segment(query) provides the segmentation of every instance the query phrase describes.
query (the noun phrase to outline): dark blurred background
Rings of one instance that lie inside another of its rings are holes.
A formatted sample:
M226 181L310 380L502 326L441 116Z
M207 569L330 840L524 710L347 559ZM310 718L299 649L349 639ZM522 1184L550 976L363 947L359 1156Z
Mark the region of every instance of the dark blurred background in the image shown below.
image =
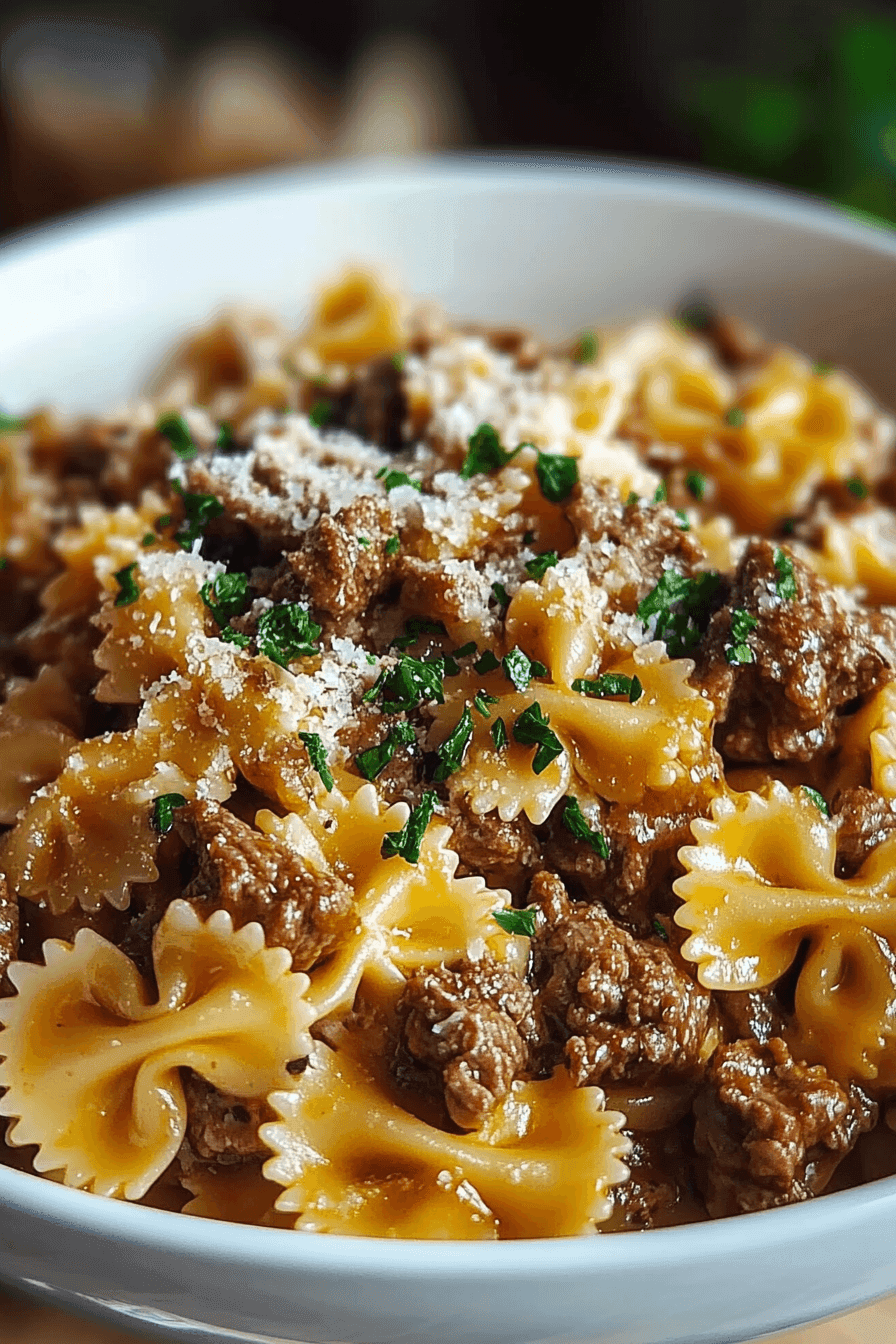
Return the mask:
M7 231L86 204L157 185L275 164L381 152L464 146L581 150L718 168L818 192L852 209L896 222L896 9L877 0L750 0L612 0L578 8L553 4L534 8L463 0L151 0L8 3L0 6L0 226Z

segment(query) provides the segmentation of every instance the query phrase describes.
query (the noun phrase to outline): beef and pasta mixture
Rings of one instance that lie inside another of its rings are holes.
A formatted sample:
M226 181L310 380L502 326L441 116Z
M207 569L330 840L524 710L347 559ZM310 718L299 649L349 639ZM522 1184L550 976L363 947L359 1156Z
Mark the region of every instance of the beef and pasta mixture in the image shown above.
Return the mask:
M896 604L896 426L852 379L695 304L678 316L547 345L525 331L458 325L357 271L326 288L298 336L255 313L230 312L174 352L145 399L108 419L61 419L49 411L0 421L0 622L6 693L0 716L0 1101L7 1164L98 1193L201 1216L321 1232L429 1238L514 1238L642 1229L781 1206L896 1170Z

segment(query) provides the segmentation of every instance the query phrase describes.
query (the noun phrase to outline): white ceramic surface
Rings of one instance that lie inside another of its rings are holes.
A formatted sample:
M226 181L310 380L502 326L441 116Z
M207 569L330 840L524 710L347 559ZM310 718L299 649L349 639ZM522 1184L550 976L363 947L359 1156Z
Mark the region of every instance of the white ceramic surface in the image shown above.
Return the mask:
M853 369L880 395L896 402L896 244L892 236L802 199L689 174L594 163L493 158L347 166L261 177L148 198L38 231L0 249L0 406L15 411L40 400L100 408L133 390L171 336L227 299L251 299L296 320L310 289L349 259L391 264L412 291L437 297L462 317L534 323L553 334L666 308L697 287L778 337ZM186 1341L400 1341L404 1344L699 1344L732 1343L850 1308L896 1289L896 1178L803 1205L716 1223L636 1234L555 1241L459 1244L379 1242L216 1224L103 1200L0 1167L0 1276L43 1296L161 1338Z

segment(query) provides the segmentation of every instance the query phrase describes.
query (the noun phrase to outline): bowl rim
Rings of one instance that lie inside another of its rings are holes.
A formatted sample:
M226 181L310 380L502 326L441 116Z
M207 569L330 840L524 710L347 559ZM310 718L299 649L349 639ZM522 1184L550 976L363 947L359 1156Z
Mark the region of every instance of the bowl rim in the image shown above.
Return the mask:
M669 1270L698 1258L711 1264L750 1244L783 1250L810 1236L841 1232L847 1224L864 1222L872 1208L886 1205L896 1212L896 1175L799 1203L716 1220L652 1229L640 1233L501 1241L427 1241L328 1234L297 1235L292 1230L203 1219L96 1195L0 1165L0 1208L91 1236L219 1261L231 1261L236 1247L247 1260L262 1258L271 1268L312 1270L317 1276L365 1275L486 1281L499 1272L513 1278L618 1269L644 1274ZM896 229L804 193L704 169L554 151L468 151L404 156L380 156L264 170L175 187L162 187L73 213L14 232L0 241L0 271L48 250L75 245L95 233L125 231L256 195L287 198L312 193L391 192L416 185L445 190L461 186L485 191L537 181L542 185L608 199L618 193L629 198L722 208L739 215L820 235L896 259ZM414 1256L400 1254L402 1246L414 1248Z

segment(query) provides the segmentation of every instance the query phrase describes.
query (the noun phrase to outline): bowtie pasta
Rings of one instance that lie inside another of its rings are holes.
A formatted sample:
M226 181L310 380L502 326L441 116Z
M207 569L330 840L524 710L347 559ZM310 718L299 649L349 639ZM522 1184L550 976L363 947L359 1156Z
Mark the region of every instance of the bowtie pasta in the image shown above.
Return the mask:
M458 324L357 269L322 290L298 334L251 310L228 312L180 343L142 398L116 417L0 416L0 650L7 690L0 711L0 1108L8 1163L104 1196L295 1233L487 1240L629 1231L772 1207L896 1170L896 615L896 425L852 378L698 305L623 329L587 330L553 346L520 329Z

